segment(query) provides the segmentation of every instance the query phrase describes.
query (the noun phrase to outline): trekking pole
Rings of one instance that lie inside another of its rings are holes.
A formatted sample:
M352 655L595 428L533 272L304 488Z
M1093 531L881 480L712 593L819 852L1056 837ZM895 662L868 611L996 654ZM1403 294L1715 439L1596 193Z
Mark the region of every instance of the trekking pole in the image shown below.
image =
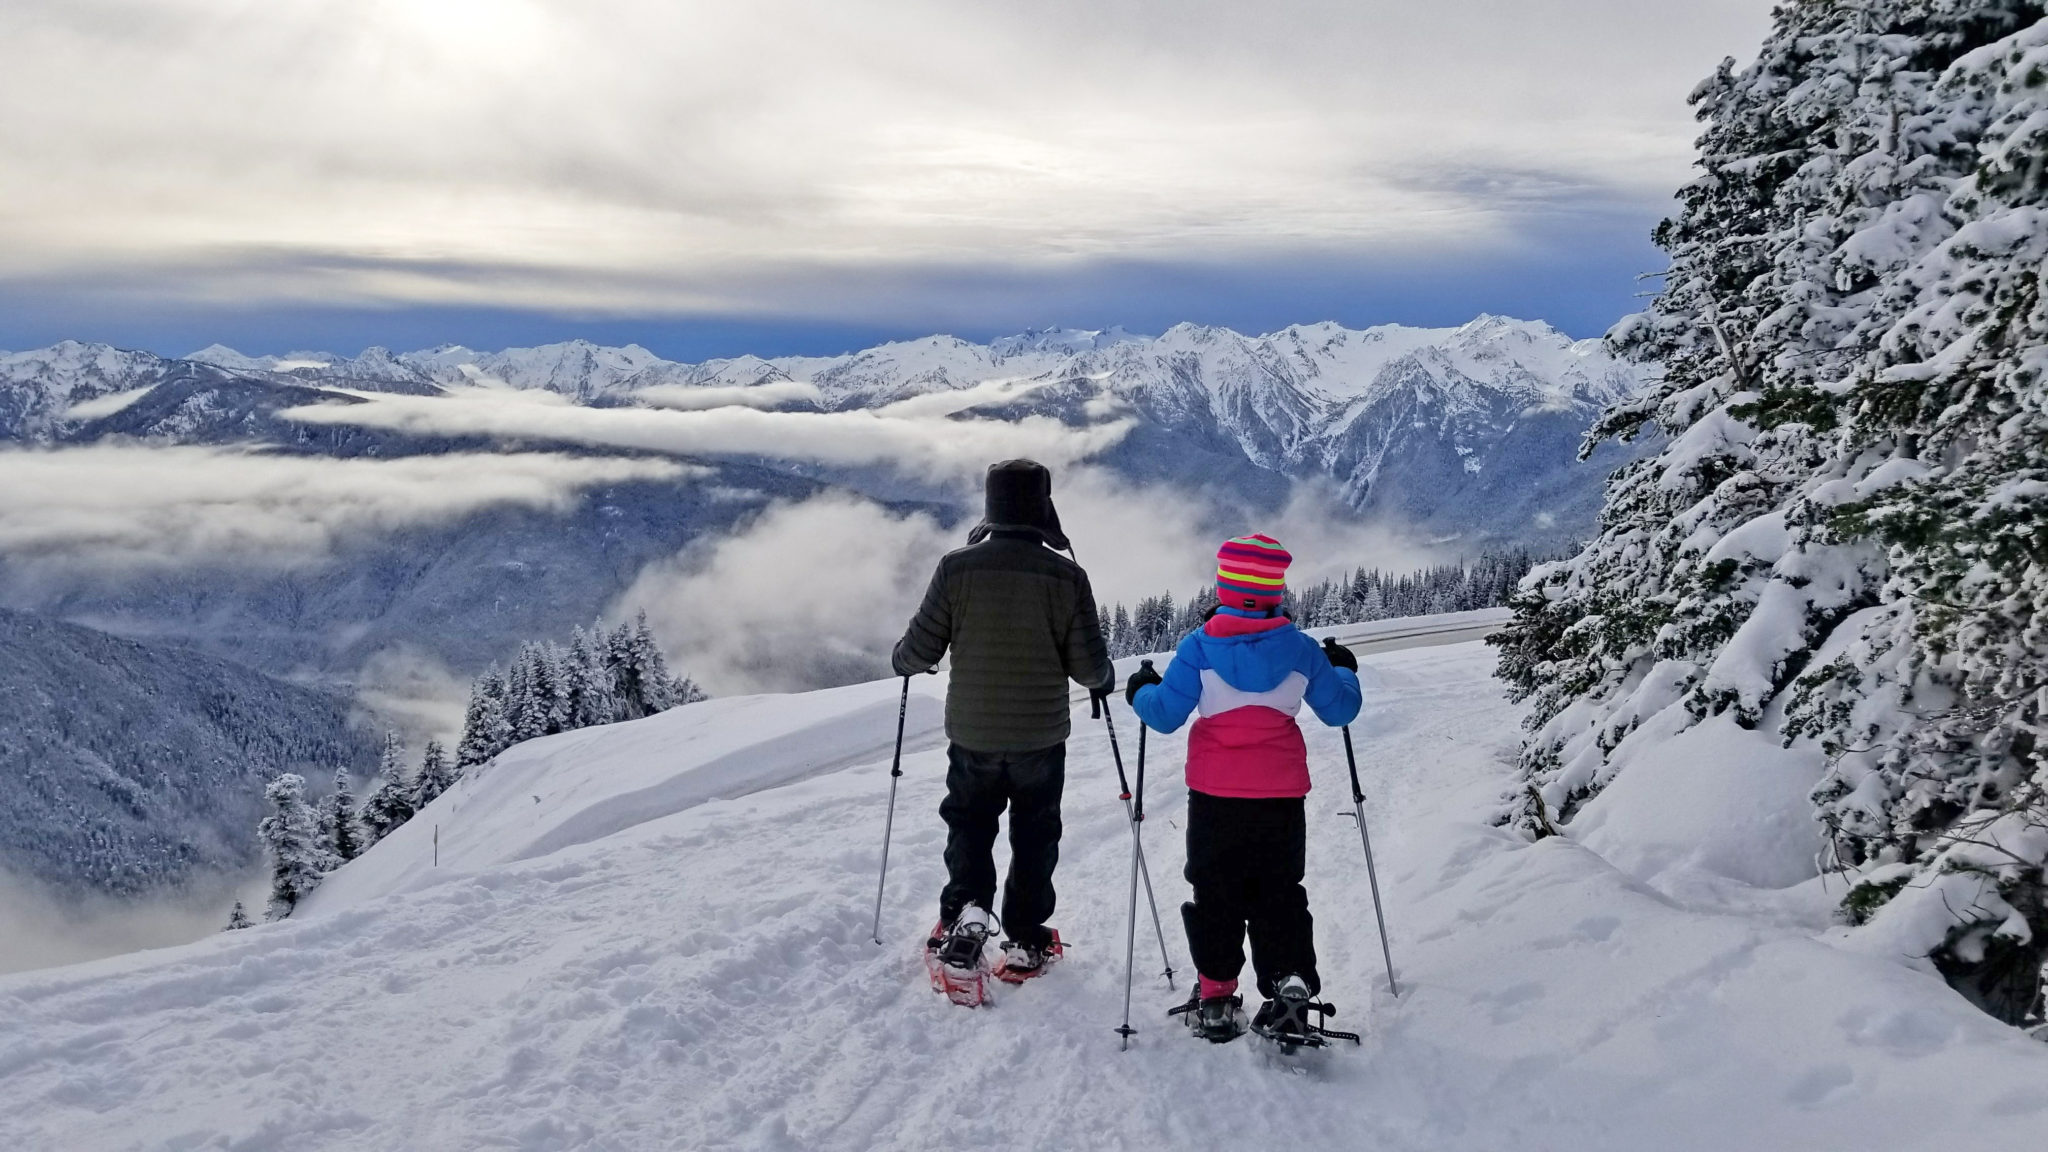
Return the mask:
M1396 983L1371 847L1363 810L1364 795L1360 783L1349 725L1344 725L1342 733L1349 768L1354 806L1353 814L1359 829L1368 868L1368 875L1391 994L1398 998L1398 988Z
M1127 818L1133 830L1134 842L1139 877L1144 887L1162 957L1163 974L1171 989L1175 988L1174 973L1149 875L1149 865L1142 851L1142 844L1137 828L1142 819L1142 808L1133 810L1131 789L1125 776L1112 716L1107 704L1098 706L1105 721L1111 743ZM1140 787L1142 790L1142 765L1146 731L1141 721L1140 738Z
M911 678L905 675L901 694L894 757L892 763L888 809L875 907L872 935L875 945L883 944L879 934L879 927L893 824L893 812L901 770L902 750Z

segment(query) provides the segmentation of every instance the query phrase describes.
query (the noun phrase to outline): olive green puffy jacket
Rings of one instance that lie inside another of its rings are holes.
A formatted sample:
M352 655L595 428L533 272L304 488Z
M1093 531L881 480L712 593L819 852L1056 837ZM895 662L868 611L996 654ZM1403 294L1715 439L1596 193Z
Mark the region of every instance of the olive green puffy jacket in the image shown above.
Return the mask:
M1115 678L1087 575L1077 564L1045 547L1035 531L998 528L981 542L948 554L938 565L921 606L892 654L897 675L912 675L932 669L951 647L952 665L946 712L948 738L962 747L983 752L1023 752L1044 749L1065 741L1070 730L1067 680L1092 688L1109 687Z

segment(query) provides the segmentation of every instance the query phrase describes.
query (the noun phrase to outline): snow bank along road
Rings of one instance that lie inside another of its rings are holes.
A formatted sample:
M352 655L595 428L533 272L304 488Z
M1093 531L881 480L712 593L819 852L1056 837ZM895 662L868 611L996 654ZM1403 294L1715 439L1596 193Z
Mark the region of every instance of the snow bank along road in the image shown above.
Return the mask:
M1831 947L1818 883L1771 891L1666 868L1652 889L1567 837L1530 845L1486 822L1516 736L1517 715L1489 678L1490 650L1471 642L1368 656L1357 738L1404 996L1386 994L1336 733L1314 728L1309 879L1328 994L1366 1043L1295 1068L1246 1041L1218 1048L1192 1040L1162 1016L1178 1000L1141 956L1136 1042L1117 1051L1128 838L1102 729L1076 710L1057 923L1076 944L1063 966L977 1012L952 1007L926 989L918 953L941 880L939 679L917 679L881 948L867 939L898 684L712 702L632 724L571 733L517 747L338 875L294 919L173 949L0 979L0 1143L11 1149L1360 1148L1405 1149L1868 1149L2035 1146L2048 1115L2048 1050L1975 1013L1931 975ZM1180 738L1153 740L1146 839L1172 945L1183 965ZM1135 756L1135 726L1120 709L1126 757Z

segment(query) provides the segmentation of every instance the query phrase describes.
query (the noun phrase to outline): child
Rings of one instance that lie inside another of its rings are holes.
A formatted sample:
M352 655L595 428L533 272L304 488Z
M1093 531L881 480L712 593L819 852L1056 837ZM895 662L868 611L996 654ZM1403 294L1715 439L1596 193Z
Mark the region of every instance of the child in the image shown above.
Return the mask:
M1183 639L1163 678L1147 668L1129 677L1126 696L1144 724L1171 733L1199 710L1188 741L1187 877L1195 897L1181 908L1198 976L1198 1007L1189 1024L1202 1037L1221 1044L1243 1034L1245 1023L1237 986L1248 928L1259 992L1267 999L1252 1025L1263 1034L1283 1035L1305 1028L1299 1008L1319 991L1310 915L1304 888L1305 798L1310 789L1305 742L1294 717L1304 701L1327 726L1347 725L1359 712L1361 697L1354 656L1340 646L1320 647L1279 612L1290 554L1270 536L1254 535L1227 541L1218 553L1219 606L1203 628Z

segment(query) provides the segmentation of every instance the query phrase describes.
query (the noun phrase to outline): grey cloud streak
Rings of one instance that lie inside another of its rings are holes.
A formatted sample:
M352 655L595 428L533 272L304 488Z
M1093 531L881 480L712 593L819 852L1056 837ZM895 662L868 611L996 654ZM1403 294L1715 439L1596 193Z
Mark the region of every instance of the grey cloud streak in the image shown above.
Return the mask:
M453 520L484 507L506 504L563 511L588 487L642 480L676 479L692 473L688 466L665 460L588 458L536 453L442 455L386 460L288 456L199 447L108 444L57 449L0 451L0 556L19 563L132 567L199 565L228 561L283 567L320 560L348 537Z
M0 24L0 278L119 277L147 291L206 297L735 313L797 304L841 316L872 307L857 292L806 290L815 279L858 284L863 268L903 277L921 268L1057 269L1081 260L1228 260L1264 255L1508 242L1521 214L1568 204L1585 189L1653 204L1684 176L1693 130L1682 95L1721 55L1754 45L1770 0L1657 5L1600 0L1193 4L715 3L636 0L315 0L262 6L221 0L15 0ZM1457 173L1515 172L1510 188Z

